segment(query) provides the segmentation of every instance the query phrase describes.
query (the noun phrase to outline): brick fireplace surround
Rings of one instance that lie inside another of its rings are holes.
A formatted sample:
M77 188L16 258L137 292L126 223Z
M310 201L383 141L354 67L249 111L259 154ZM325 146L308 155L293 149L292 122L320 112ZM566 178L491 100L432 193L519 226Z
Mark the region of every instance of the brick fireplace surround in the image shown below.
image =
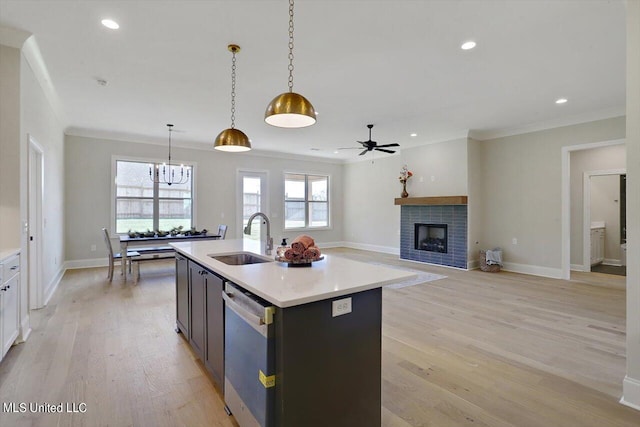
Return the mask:
M400 258L402 259L465 269L467 268L467 196L448 196L446 197L426 197L404 198L395 199L395 205L401 205L401 221ZM447 224L448 253L433 252L424 250L420 250L415 247L415 223L426 224Z

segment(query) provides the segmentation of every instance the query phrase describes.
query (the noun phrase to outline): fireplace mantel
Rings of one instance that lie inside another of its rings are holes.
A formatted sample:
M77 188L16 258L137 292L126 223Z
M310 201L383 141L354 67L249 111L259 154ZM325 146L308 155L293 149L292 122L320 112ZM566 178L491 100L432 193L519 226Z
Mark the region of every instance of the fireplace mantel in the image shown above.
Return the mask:
M394 204L397 205L412 205L416 206L425 205L467 205L468 201L468 196L438 196L436 197L418 197L396 198Z

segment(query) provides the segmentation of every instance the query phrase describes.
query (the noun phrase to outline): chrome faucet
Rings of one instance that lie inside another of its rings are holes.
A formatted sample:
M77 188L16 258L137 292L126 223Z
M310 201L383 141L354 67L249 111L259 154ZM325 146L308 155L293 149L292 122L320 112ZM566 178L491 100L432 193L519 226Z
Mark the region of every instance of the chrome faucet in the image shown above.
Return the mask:
M265 248L267 255L271 255L273 247L273 239L270 234L270 222L268 218L265 214L261 212L257 212L249 217L247 225L244 229L244 234L249 235L251 234L251 226L252 222L255 217L259 216L263 217L266 223L267 227L266 234L267 234L266 239L266 244Z

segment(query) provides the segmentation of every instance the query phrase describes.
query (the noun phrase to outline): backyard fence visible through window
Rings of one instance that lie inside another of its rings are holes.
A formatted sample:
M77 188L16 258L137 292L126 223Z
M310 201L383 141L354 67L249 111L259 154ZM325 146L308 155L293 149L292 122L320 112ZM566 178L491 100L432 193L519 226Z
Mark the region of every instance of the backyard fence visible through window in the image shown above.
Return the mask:
M193 172L186 183L168 185L152 181L149 175L149 167L156 168L162 164L122 160L116 160L115 195L115 233L125 233L131 230L135 231L160 230L168 231L175 227L181 226L185 229L190 229L193 224ZM184 166L194 170L189 164Z
M308 228L329 227L329 176L302 174L297 174L287 173L285 176L285 229Z

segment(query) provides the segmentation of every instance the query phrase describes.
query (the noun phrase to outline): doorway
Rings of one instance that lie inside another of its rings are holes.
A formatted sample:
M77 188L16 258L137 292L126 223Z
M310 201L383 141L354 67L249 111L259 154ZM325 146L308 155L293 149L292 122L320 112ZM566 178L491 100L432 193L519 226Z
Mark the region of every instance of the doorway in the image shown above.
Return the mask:
M43 307L42 258L43 214L42 212L43 198L44 172L44 152L42 148L33 137L29 134L28 179L28 282L29 306L30 309L38 309Z
M268 173L264 171L238 170L238 193L237 197L238 203L238 207L237 211L241 213L238 217L238 227L242 238L256 240L260 240L266 237L266 232L262 226L263 222L262 218L258 221L253 220L250 235L244 235L243 231L248 222L248 220L254 213L259 212L268 213L268 208L267 187Z
M584 190L583 205L584 213L583 235L584 249L583 258L585 264L583 268L586 271L626 276L626 247L622 246L626 241L626 186L620 184L626 182L626 169L621 169L585 172L583 186Z

